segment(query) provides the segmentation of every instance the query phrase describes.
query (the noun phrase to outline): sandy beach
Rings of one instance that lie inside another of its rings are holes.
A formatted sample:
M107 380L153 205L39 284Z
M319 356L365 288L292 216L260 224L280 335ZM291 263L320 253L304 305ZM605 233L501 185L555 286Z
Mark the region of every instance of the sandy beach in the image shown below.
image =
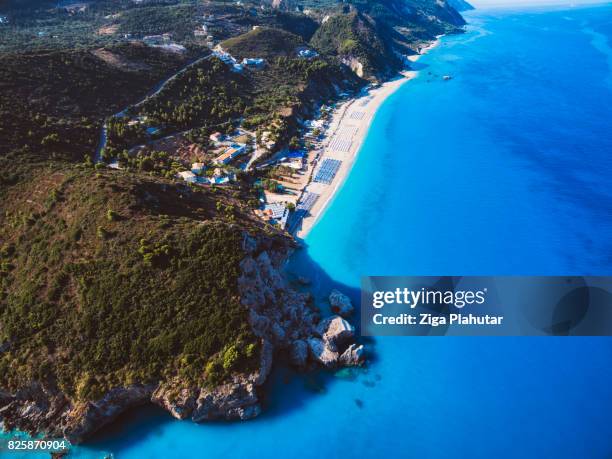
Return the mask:
M298 238L304 239L310 230L321 216L348 175L366 136L371 123L378 109L387 98L404 84L417 75L418 71L403 71L399 77L384 83L380 86L370 90L365 94L339 105L333 113L329 126L326 131L321 154L315 167L315 173L320 165L326 159L332 159L341 161L338 171L330 184L311 181L305 186L303 194L312 193L319 196L303 220L296 234ZM439 44L439 38L429 45L421 49L420 53L409 57L410 61L415 62L421 56Z

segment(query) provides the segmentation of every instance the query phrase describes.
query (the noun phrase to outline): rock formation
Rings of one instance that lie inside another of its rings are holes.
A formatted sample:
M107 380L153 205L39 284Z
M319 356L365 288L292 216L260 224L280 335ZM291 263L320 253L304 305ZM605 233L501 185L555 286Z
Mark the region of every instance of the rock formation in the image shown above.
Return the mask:
M336 289L331 291L329 297L329 301L331 306L332 312L336 313L343 317L351 316L354 310L353 306L349 297Z

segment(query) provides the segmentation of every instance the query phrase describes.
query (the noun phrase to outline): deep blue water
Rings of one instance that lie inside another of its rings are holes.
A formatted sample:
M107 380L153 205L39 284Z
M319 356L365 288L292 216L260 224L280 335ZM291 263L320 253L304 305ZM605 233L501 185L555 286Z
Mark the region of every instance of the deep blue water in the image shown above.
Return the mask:
M360 275L574 274L612 274L612 6L568 10L480 11L468 14L470 25L465 35L444 38L442 44L419 62L420 75L389 98L379 111L349 178L288 269L313 277L320 298L335 284L357 298ZM264 416L249 423L201 425L175 421L156 409L138 410L98 436L93 444L78 451L80 457L100 457L102 451L114 451L117 458L190 457L219 458L266 458L280 456L299 458L379 457L434 458L612 458L612 338L406 338L392 337L371 341L377 360L351 380L324 374L300 377L280 368L272 377ZM452 81L442 81L441 75L453 75Z
M388 100L380 112L351 175L330 210L308 237L309 253L335 280L353 285L358 275L393 274L449 275L486 274L612 274L612 122L612 16L610 7L552 12L497 14L477 13L471 16L472 29L466 36L446 38L441 46L419 62L424 67L418 80L409 83ZM441 74L455 77L449 82L441 81Z

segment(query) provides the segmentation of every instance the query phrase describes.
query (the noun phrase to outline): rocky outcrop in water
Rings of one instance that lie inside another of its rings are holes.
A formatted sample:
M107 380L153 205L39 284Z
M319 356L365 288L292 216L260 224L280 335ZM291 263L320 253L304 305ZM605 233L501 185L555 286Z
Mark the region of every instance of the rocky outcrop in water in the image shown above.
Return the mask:
M365 351L364 346L360 344L353 343L341 354L339 361L341 365L346 366L357 366L362 364L364 360L365 356Z
M338 290L334 288L331 292L329 296L329 300L331 307L332 312L336 313L343 317L348 317L353 314L354 309L349 297Z
M299 293L291 289L279 270L285 259L285 254L267 250L259 251L256 244L250 243L249 255L241 264L242 274L238 282L243 304L249 308L249 321L256 335L272 344L276 354L284 356L291 365L300 369L307 369L319 366L330 368L348 365L361 365L365 357L363 347L349 349L354 339L354 327L342 316L349 316L354 310L349 298L338 290L333 290L329 298L332 310L341 315L335 315L322 320L318 308L314 305L310 294Z
M259 370L247 375L235 375L232 380L216 387L184 387L184 383L177 378L169 382L163 381L156 384L114 388L97 401L73 401L58 389L51 390L36 382L15 394L0 392L0 415L4 420L4 425L8 430L15 428L30 432L43 432L52 437L64 437L74 443L79 443L97 430L111 422L128 409L140 405L152 402L162 407L178 419L190 419L196 422L215 420L243 420L253 418L261 412L258 390L269 374L272 364L273 346L269 343L263 341L261 349Z
M301 293L291 289L280 269L287 256L286 252L263 247L254 239L245 236L244 246L247 256L241 263L241 275L237 281L242 304L249 310L249 322L255 334L263 340L260 367L256 373L249 375L236 375L231 382L212 388L177 389L179 382L160 385L152 396L153 401L167 410L175 417L181 419L190 419L197 422L220 419L230 420L249 419L258 415L261 411L258 389L265 381L271 369L274 356L281 356L292 366L304 370L322 366L328 368L361 365L365 357L363 347L354 344L354 327L343 318L337 315L322 320L310 294ZM352 311L349 298L336 290L334 296L343 312Z
M317 331L324 341L330 345L333 349L338 351L342 348L345 348L354 337L354 327L346 320L338 316L332 316L320 322L317 327Z
M342 366L351 366L360 365L364 361L363 345L360 352L356 352L353 347L357 345L351 341L354 339L354 327L344 319L338 316L333 316L324 320L317 326L316 330L320 338L314 337L308 340L310 352L314 360L326 367L331 368Z
M144 404L150 400L150 396L155 386L153 385L135 385L124 388L117 388L113 389L107 393L99 400L95 402L84 402L71 405L71 409L67 411L63 417L63 422L62 431L63 435L71 441L79 442L86 437L92 432L107 424L115 419L126 410L132 407Z
M245 420L255 417L261 412L261 408L258 395L258 389L265 381L271 370L273 355L273 347L268 341L262 341L259 370L249 375L236 375L228 382L216 387L199 387L176 389L181 386L181 381L176 380L166 384L160 384L152 395L151 400L168 411L177 419L190 419L196 422L215 420Z
M4 427L9 430L15 428L32 432L45 432L51 437L66 437L70 442L78 443L93 432L112 421L127 409L147 402L155 386L137 385L123 388L119 387L108 392L100 399L94 402L73 402L63 393L56 389L49 389L38 383L34 383L14 394L3 394L0 398L0 414L4 420Z

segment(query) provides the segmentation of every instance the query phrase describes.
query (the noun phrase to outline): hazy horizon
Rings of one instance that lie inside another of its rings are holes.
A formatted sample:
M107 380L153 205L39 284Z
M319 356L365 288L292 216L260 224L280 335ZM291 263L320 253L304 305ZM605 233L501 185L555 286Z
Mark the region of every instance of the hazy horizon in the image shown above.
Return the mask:
M579 5L602 4L611 3L611 1L603 0L474 0L472 1L468 0L471 4L477 8L515 6L529 6L562 5Z

